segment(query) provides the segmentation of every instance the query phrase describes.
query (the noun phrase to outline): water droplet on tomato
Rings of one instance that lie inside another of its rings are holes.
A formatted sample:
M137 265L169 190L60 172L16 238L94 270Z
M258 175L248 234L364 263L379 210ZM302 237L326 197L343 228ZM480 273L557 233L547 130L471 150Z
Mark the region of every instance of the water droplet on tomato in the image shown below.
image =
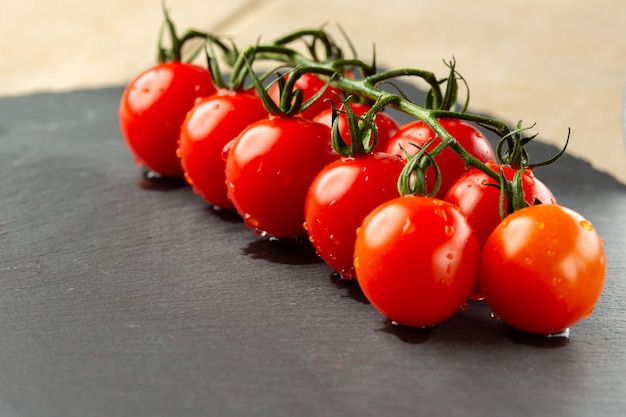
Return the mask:
M359 268L360 266L360 261L358 257L355 257L353 261L353 264L355 268Z
M303 227L305 231L308 231L309 229L308 223L306 221L303 223Z
M562 282L562 278L560 277L553 277L552 280L552 284L556 286L561 284Z
M255 229L256 236L257 235L261 237L265 237L267 236L267 232L265 231L263 231L259 229Z
M405 234L410 234L414 232L416 227L414 223L410 220L412 219L407 218L404 223L402 228L402 232Z
M446 225L444 229L444 232L447 237L451 237L453 236L455 231L454 226L450 225Z
M343 270L339 271L339 275L340 275L342 279L352 279L353 277L353 271L350 269L346 269L348 270Z
M182 152L180 148L177 148L176 151L176 155L178 159L181 159L182 155Z
M245 213L243 216L243 218L246 224L250 227L254 229L254 228L258 228L259 224L258 220L252 217L249 213Z
M548 250L546 253L548 256L553 257L555 256L555 251L551 250Z
M468 310L470 306L469 302L466 302L464 303L459 306L459 310L463 311L467 311Z
M193 185L193 182L191 178L186 171L184 174L184 179L189 185Z
M588 231L592 231L593 230L593 226L592 223L586 220L584 220L580 221L580 223L583 228Z
M545 225L544 222L540 221L537 221L536 224L537 228L540 229L544 229Z
M527 265L531 265L533 263L533 259L530 257L526 257L525 256L524 261Z
M234 139L230 141L223 147L222 152L222 158L225 162L228 158L229 152L232 147L232 146L234 143Z
M500 318L496 313L492 311L491 313L490 311L490 318L495 321L499 321L500 319Z
M455 256L451 253L449 253L445 256L449 259L453 259L454 257Z
M544 335L545 338L561 338L568 339L570 335L570 330L571 329L567 328L563 330L562 331L553 333L547 334Z

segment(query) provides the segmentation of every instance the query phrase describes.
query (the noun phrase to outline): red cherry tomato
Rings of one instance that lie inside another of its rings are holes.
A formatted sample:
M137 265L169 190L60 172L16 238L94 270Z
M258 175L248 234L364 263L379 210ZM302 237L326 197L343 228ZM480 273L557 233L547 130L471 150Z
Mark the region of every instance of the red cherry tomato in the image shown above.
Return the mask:
M563 331L591 314L593 308L601 293L604 284L606 264L602 240L590 222L574 211L558 205L535 205L518 210L504 219L487 240L482 253L479 282L487 302L497 316L513 327L523 331L541 334L549 334Z
M212 94L215 90L208 69L196 65L175 61L158 64L141 73L128 85L123 93L118 113L122 136L138 164L162 176L183 176L183 170L176 154L177 143L181 126L187 113L198 99Z
M250 124L256 121L267 117L267 112L258 96L249 92L236 92L220 88L217 93L202 99L191 109L182 125L178 151L185 174L185 178L206 201L222 209L231 210L235 208L232 202L228 199L224 172L226 164L223 155L223 147L233 139L245 128Z
M378 130L377 142L374 151L381 152L385 150L389 141L394 134L399 130L400 126L397 121L387 114L382 112L377 112L374 122ZM346 113L341 113L339 120L339 132L347 145L351 145L350 134ZM316 115L313 119L314 121L325 124L332 128L332 120L333 108L327 108ZM369 110L371 106L361 103L349 103L350 107L356 116L361 116Z
M500 194L499 183L485 173L476 168L471 168L454 183L443 199L458 207L462 214L464 214L475 231L481 247L495 228L501 222L500 211ZM524 199L529 205L533 205L537 200L542 204L556 204L556 199L548 187L533 175L532 170L527 169L522 172L522 184ZM501 166L505 176L509 180L513 180L516 170L508 166ZM494 163L486 163L489 167L497 171L499 167Z
M229 146L225 174L230 198L247 225L261 233L277 237L297 237L306 233L303 226L304 220L304 205L308 189L315 176L327 164L339 157L333 150L330 139L330 129L326 126L301 117L287 118L271 116L254 123L244 130Z
M344 157L329 164L316 176L308 192L305 207L305 218L308 235L319 256L345 279L354 278L353 258L356 230L370 211L384 202L399 196L397 181L405 162L398 156L380 153L373 153L360 157Z
M331 86L327 86L327 82L321 79L316 75L312 73L303 73L295 83L295 88L303 90L303 102L314 96L320 89L326 87L324 91L320 97L306 109L301 114L301 116L308 119L312 119L323 110L331 108L331 104L327 100L333 101L338 108L342 103L340 97L341 91ZM275 103L279 103L280 99L280 92L278 83L273 83L267 92Z
M365 295L377 310L389 319L403 325L420 327L436 324L452 316L467 300L476 284L480 257L479 245L473 231L462 214L452 204L433 198L413 196L395 198L380 205L366 217L357 232L354 254L354 263L357 279Z
M403 156L405 151L411 154L415 154L419 148L424 147L426 143L432 140L432 144L426 149L430 150L442 141L425 122L417 120L401 126L399 131L389 140L386 152ZM482 162L495 162L494 150L481 132L471 125L459 119L438 119L443 128L450 133L464 149ZM447 148L434 159L441 171L441 183L437 197L442 198L451 186L466 170L465 162L451 149ZM435 182L434 168L430 167L427 171L427 182L429 189L433 189Z

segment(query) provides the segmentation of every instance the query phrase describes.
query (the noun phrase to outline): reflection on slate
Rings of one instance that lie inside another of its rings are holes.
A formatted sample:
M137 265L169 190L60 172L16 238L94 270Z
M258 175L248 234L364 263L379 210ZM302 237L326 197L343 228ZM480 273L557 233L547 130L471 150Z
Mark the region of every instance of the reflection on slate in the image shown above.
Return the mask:
M545 341L514 331L493 318L484 303L472 303L448 321L429 329L404 329L386 321L359 294L358 287L338 280L306 242L273 241L256 235L231 214L212 211L183 183L146 180L129 155L119 135L116 113L121 87L56 94L40 94L0 99L0 416L94 416L304 416L581 416L626 416L626 258L626 187L570 155L553 166L538 169L537 175L552 188L559 201L589 217L605 240L608 262L607 285L592 317L571 328L571 337ZM540 159L555 153L557 148L535 143L532 152Z

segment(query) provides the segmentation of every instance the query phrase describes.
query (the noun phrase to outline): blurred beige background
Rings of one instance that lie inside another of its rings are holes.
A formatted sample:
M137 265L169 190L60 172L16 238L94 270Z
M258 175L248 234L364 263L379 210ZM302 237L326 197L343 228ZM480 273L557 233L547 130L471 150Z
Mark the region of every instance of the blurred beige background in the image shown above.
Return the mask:
M259 38L269 39L295 29L339 24L347 31L363 59L368 59L375 42L379 64L387 68L413 67L431 70L443 76L447 72L441 61L456 57L458 69L468 81L472 90L472 110L493 114L514 124L520 119L529 124L535 122L541 140L562 146L570 126L572 131L569 153L587 160L595 167L626 183L626 154L622 130L622 108L626 70L626 2L622 0L510 0L502 1L476 0L465 2L450 0L337 1L239 0L167 0L167 7L180 30L192 27L232 36L241 47L254 42ZM64 91L77 88L93 88L125 84L136 74L154 62L157 32L162 21L161 0L110 0L106 2L22 0L3 3L0 16L0 97L46 91Z

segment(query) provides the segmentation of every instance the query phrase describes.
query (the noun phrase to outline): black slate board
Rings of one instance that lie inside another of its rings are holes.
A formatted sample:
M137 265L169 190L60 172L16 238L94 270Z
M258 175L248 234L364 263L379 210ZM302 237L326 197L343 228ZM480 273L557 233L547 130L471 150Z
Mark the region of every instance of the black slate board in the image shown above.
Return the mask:
M367 304L355 285L337 280L306 243L274 242L257 236L232 215L212 211L182 183L146 180L131 159L119 135L116 113L121 87L56 94L38 94L0 99L0 417L143 416L499 416L626 416L626 224L626 187L569 155L552 167L537 171L561 202L588 217L605 239L608 262L606 288L591 318L572 327L570 339L534 338L521 334L490 318L488 308L478 302L430 331L411 331L391 326ZM534 151L548 155L556 149L539 143Z

